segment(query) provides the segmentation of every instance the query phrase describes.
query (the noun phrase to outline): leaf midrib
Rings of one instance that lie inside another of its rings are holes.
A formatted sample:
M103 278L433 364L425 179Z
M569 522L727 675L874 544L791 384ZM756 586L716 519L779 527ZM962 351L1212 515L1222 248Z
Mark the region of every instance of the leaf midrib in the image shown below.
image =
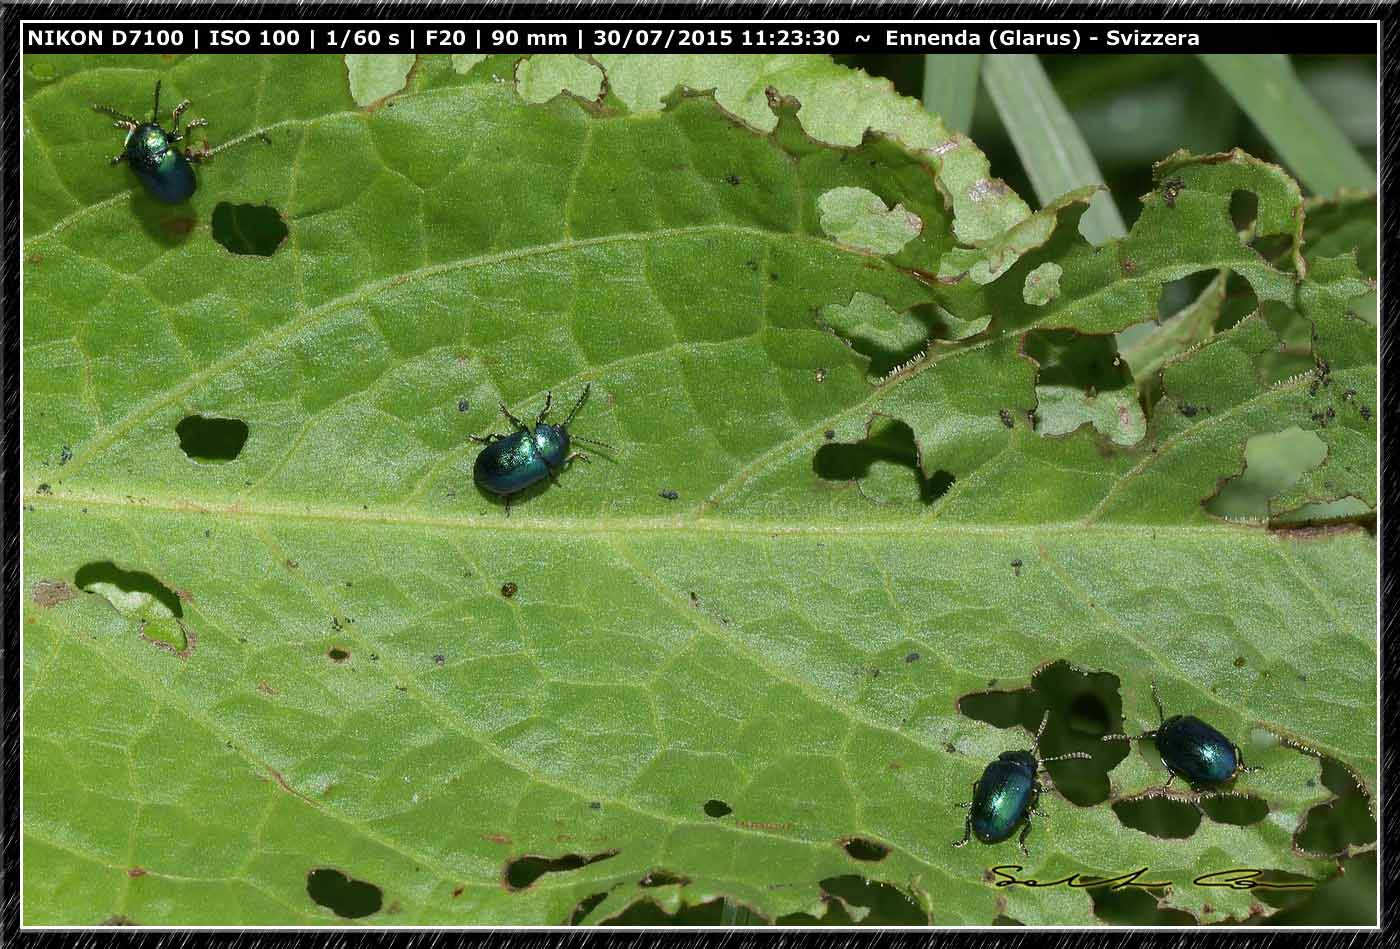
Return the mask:
M322 520L348 524L580 534L624 534L637 531L748 535L841 535L925 537L1052 535L1066 533L1129 537L1214 536L1233 538L1283 539L1318 535L1245 522L1228 521L1194 524L1115 524L1099 522L1063 521L1021 524L983 524L911 518L882 522L860 521L815 521L809 516L788 521L666 516L532 516L517 508L515 514L457 515L390 509L369 511L359 507L310 503L283 504L245 501L182 499L91 492L27 493L20 499L25 506L35 508L99 506L136 511L148 510L179 514L199 514L247 520L276 519ZM1325 533L1327 537L1365 534L1361 527L1349 525Z

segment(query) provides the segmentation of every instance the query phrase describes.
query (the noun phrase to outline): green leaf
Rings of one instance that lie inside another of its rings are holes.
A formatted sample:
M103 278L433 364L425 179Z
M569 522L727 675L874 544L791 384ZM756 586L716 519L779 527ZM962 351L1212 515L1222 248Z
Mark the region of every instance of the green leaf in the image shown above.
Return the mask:
M1090 185L1101 185L1104 179L1083 137L1052 86L1037 58L1030 54L989 54L983 62L983 79L1042 205L1047 205L1062 194ZM1095 245L1123 235L1127 230L1111 196L1104 190L1095 196L1083 222L1085 236Z
M1322 108L1298 78L1287 54L1201 54L1201 59L1277 151L1293 174L1313 193L1327 196L1342 188L1373 188L1377 175L1326 110Z
M508 56L457 69L449 57L421 57L390 108L360 109L338 57L28 58L24 104L23 920L28 924L427 925L593 924L616 918L911 921L1093 925L1096 903L1083 888L995 888L988 868L1015 861L1040 880L1150 868L1173 885L1163 903L1211 922L1252 913L1254 894L1194 886L1198 874L1240 864L1327 880L1336 861L1292 846L1311 810L1334 800L1317 755L1375 787L1375 540L1363 530L1273 531L1214 518L1201 504L1242 468L1250 439L1296 425L1322 439L1348 493L1374 482L1374 426L1344 394L1375 400L1374 328L1345 314L1369 285L1351 257L1317 258L1302 278L1241 243L1227 212L1235 189L1257 194L1260 232L1295 248L1304 206L1287 176L1240 153L1170 159L1130 236L1095 249L1076 232L1086 195L1070 195L1013 237L1014 202L945 202L976 162L965 139L938 154L935 122L913 102L821 58L600 58L611 93L600 104L524 82ZM1222 268L1316 327L1317 380L1267 381L1254 361L1279 339L1262 314L1163 366L1163 397L1135 445L1118 445L1091 422L1061 436L1033 429L1038 386L1064 385L1104 399L1112 332L1154 314L1162 283ZM1151 748L1098 738L1153 727L1152 680L1170 712L1197 714L1225 732L1261 770L1236 781L1269 810L1244 824L1202 819L1188 836L1153 836L1131 815L1134 799L1167 779ZM157 77L208 115L216 153L187 206L156 206L125 167L107 166L115 135L88 103L143 103ZM612 445L503 506L471 484L476 436L504 429L497 402L528 418L553 393L557 419L591 385L570 431ZM1093 760L1056 762L1024 859L1013 842L957 848L969 787L999 752L1026 747L1048 706L1045 755L1083 749ZM901 247L854 248L823 229L822 198L859 188L922 222ZM210 233L216 207L254 203L276 208L290 233L270 256L234 253ZM210 457L180 435L188 418L244 421L247 439ZM1005 248L1008 262L984 283L947 271L945 258L983 260ZM885 378L869 370L920 337L929 355ZM1061 270L1053 299L1026 302L1027 276ZM142 589L172 617L141 616L114 603ZM157 639L142 623L178 619L186 640Z

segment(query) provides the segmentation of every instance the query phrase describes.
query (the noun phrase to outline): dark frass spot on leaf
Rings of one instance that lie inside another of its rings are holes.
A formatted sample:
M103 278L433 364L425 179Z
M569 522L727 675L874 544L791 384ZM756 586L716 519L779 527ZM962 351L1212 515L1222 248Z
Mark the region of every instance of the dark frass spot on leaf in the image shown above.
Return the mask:
M1006 408L999 409L999 416L1002 423L1008 429L1014 428L1014 419L1012 413Z
M122 614L145 618L172 617L178 619L184 616L178 593L147 572L123 570L110 561L88 563L79 568L74 577L74 584L78 589L103 596Z
M232 253L240 255L271 256L288 236L289 231L279 212L275 209L265 205L235 204L220 202L214 209L211 221L213 238Z
M638 886L645 888L650 888L673 885L685 886L691 882L688 877L663 869L653 869L638 881Z
M380 887L365 881L352 878L337 869L329 868L314 868L307 874L307 892L310 898L319 905L327 908L342 918L359 918L371 915L379 911L383 903L383 892Z
M1199 408L1193 404L1189 403L1182 403L1179 408L1181 414L1189 418L1196 416L1199 412Z
M1370 844L1377 839L1376 820L1371 811L1370 800L1353 774L1334 759L1325 756L1320 759L1322 784L1335 795L1332 799L1309 809L1294 836L1294 845L1305 853L1330 856L1345 853L1349 848Z
M917 652L910 652L905 658L905 662L912 664L920 659L920 654Z
M1154 789L1135 796L1112 802L1112 810L1124 826L1161 839L1184 839L1193 835L1199 827L1202 817L1201 810L1192 802L1174 796L1173 792Z
M726 183L732 186L737 186L742 183L742 179L737 174L729 174L724 179Z
M659 496L664 499L671 500L677 500L679 497L679 493L672 489L663 489L659 492Z
M60 466L66 465L72 458L73 454L71 447L67 445L63 445L61 451L59 461Z
M437 654L433 656L433 661L435 665L439 666L443 666L445 663L445 656L441 654Z
M712 818L720 818L732 813L732 808L723 801L716 799L711 799L703 805L704 814Z
M503 881L507 890L514 892L529 888L542 876L548 873L556 873L573 871L614 857L621 851L609 850L590 855L570 854L555 858L533 855L527 855L507 861L503 871Z
M1265 800L1246 793L1238 792L1203 793L1199 798L1197 803L1208 818L1217 823L1245 826L1257 823L1265 819L1269 812L1269 805Z
M52 492L51 486L47 483L40 483L36 490L38 495L50 495Z
M514 597L518 590L518 586L513 582L506 582L501 588L501 595L506 598Z
M1020 578L1023 565L1023 561L1020 558L1012 560L1010 564L1013 570L1013 575Z
M468 412L470 408L470 402L466 399L460 399L457 404L458 411L463 413Z
M890 852L890 848L883 844L867 838L857 837L847 837L838 842L843 850L853 859L866 862L877 862L887 857Z
M1167 179L1163 184L1162 191L1164 203L1170 208L1174 208L1176 203L1177 196L1185 187L1183 180L1178 177L1172 177Z
M222 463L234 460L239 456L248 437L249 425L241 419L193 415L182 419L176 426L176 433L182 450L191 460L202 463Z
M350 651L340 646L333 646L326 653L327 657L333 662L339 664L343 663L349 660L351 656Z
M600 904L605 900L608 894L604 891L590 895L581 900L574 908L565 924L572 926L581 925L585 918Z

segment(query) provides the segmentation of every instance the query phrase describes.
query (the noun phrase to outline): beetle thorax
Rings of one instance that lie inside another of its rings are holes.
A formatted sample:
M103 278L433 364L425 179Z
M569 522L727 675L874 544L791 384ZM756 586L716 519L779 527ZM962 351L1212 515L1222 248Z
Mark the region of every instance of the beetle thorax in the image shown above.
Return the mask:
M129 132L126 141L126 154L131 161L153 170L159 166L170 150L170 146L167 133L157 125L149 123L140 126Z

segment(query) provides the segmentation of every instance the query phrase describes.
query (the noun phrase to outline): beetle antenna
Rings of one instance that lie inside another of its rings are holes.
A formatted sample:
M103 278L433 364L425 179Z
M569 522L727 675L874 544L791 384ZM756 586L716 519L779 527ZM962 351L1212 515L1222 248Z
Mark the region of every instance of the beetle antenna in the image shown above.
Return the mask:
M571 440L596 445L614 452L618 450L615 446L599 440L578 436L571 435Z
M582 406L587 398L591 388L591 383L586 383L584 389L575 405L564 422L561 427L566 427L571 424L576 414Z
M1039 759L1042 764L1050 761L1054 761L1066 759L1092 759L1092 755L1085 752L1071 752L1051 757Z
M159 100L161 84L161 80L158 79L155 87L152 123L157 124L159 120Z
M1044 714L1042 720L1038 729L1034 736L1034 742L1037 752L1040 739L1043 735L1046 729L1051 710L1047 709Z

